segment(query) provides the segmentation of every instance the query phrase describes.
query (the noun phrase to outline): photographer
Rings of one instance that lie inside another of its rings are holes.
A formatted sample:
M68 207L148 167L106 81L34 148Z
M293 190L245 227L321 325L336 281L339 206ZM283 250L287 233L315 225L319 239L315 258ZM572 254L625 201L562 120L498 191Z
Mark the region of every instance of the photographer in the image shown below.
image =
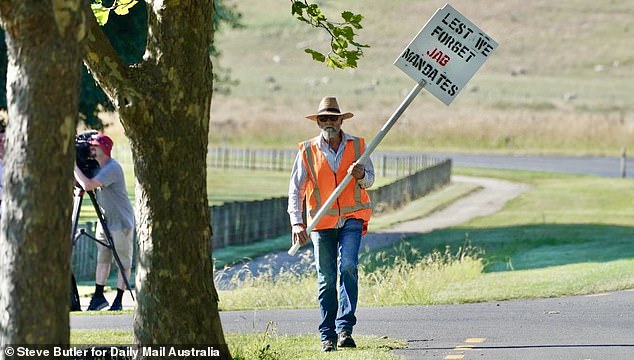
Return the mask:
M89 138L91 156L99 163L99 169L94 177L89 177L76 165L74 171L75 179L84 190L88 191L95 190L97 201L107 222L107 227L110 232L116 251L119 256L127 278L129 278L132 259L132 247L134 223L134 213L126 191L124 174L121 165L111 157L113 142L111 138L103 134L99 133ZM95 279L95 290L87 310L100 310L110 305L103 294L104 286L110 272L110 266L113 258L112 250L98 243L98 256ZM121 273L119 273L117 287L117 294L109 310L122 310L122 297L126 289L125 283ZM100 223L97 228L96 236L99 241L107 243L105 233Z

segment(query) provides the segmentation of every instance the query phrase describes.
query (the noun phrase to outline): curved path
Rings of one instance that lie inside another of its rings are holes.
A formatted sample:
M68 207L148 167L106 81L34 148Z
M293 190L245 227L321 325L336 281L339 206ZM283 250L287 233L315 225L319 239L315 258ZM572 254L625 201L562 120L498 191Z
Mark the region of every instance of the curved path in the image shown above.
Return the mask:
M497 179L457 176L452 176L452 182L466 182L479 185L481 189L451 204L447 207L426 217L397 224L391 228L369 233L364 236L362 242L362 249L367 250L384 247L408 237L442 228L458 225L475 217L488 215L500 210L507 201L528 190L530 186ZM283 270L289 270L303 272L313 265L308 261L301 261L307 257L311 257L311 246L305 246L297 256L291 256L284 252L272 254L238 265L224 269L216 273L215 278L217 289L228 289L232 287L231 279L238 273L258 274L262 272L276 274Z
M369 239L365 242L373 244L370 248L379 248L389 244L391 239L385 243L381 238L388 234L400 234L402 238L417 234L430 232L434 230L459 225L477 217L489 215L498 211L510 200L529 190L531 186L497 179L470 177L453 175L451 181L475 184L480 186L481 190L472 193L465 197L454 202L445 208L422 218L397 224L389 229L366 235Z

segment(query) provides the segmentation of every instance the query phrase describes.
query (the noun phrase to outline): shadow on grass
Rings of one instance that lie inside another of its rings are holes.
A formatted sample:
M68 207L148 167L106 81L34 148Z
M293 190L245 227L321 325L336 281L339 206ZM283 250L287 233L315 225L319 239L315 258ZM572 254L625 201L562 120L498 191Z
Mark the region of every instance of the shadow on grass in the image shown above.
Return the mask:
M428 253L435 249L443 251L448 246L454 251L466 244L484 250L485 272L543 268L553 266L587 262L606 262L621 259L634 258L634 227L599 224L540 224L490 228L479 228L459 227L434 231L432 233L415 235L406 239L412 248L423 253ZM398 252L398 248L393 247L381 249L381 251Z

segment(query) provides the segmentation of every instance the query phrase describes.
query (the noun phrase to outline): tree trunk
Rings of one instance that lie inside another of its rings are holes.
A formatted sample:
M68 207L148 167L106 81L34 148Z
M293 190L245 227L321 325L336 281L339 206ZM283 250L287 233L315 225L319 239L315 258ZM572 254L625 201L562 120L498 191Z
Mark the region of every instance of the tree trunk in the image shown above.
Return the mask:
M6 34L8 53L7 90L9 123L7 133L0 227L0 284L1 344L69 344L69 323L68 318L70 293L71 217L73 180L74 138L77 121L81 58L78 43L83 34L79 15L80 1L29 1L18 0L0 2L0 14Z
M144 124L135 128L133 136L136 174L139 180L136 191L139 220L139 266L137 271L138 303L135 321L135 336L139 344L166 343L224 345L224 339L217 308L218 297L213 284L211 249L210 215L206 186L206 159L212 90L212 68L208 52L212 30L210 26L212 16L211 7L202 6L190 5L190 9L167 11L149 14L148 62L155 81L141 93L153 95L144 99L145 108L142 114L121 112L123 122Z
M135 67L126 67L120 62L95 61L100 58L112 58L112 50L106 47L98 32L91 31L84 58L117 109L133 151L136 179L136 214L139 254L136 277L137 299L134 328L136 342L141 345L168 344L210 345L220 352L221 358L227 359L231 357L226 345L218 311L218 296L213 283L211 253L211 223L206 186L206 160L212 91L212 66L209 55L213 34L213 2L209 0L164 2L161 7L148 3L148 38L144 61Z
M135 336L139 344L163 343L204 344L218 345L224 343L217 307L218 297L213 284L211 254L210 216L206 188L206 126L200 127L200 119L206 118L202 107L200 112L196 111L190 114L175 109L162 114L154 112L152 116L155 121L169 123L176 112L183 123L172 122L169 130L176 138L163 138L160 144L152 147L142 146L135 147L135 169L139 182L136 190L139 227L139 257L136 280L138 288L137 309L135 320ZM162 99L158 97L148 104L156 109L169 101L169 96ZM192 104L175 104L180 110ZM151 130L144 136L155 137ZM188 101L194 101L196 96L192 94ZM199 103L209 99L198 97ZM141 179L154 179L147 182ZM171 87L177 92L182 90Z

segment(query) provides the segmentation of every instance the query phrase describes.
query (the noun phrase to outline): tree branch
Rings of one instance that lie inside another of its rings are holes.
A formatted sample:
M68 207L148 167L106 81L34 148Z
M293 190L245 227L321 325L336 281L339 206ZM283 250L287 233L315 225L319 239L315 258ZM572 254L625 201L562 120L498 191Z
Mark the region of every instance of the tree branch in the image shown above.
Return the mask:
M347 11L340 13L344 22L335 22L328 19L322 11L319 5L314 3L310 3L306 0L291 0L291 14L299 20L315 28L322 29L328 33L331 38L330 45L330 51L325 55L320 52L310 48L303 50L312 56L313 60L320 62L325 62L328 67L341 69L349 67L353 68L357 67L358 60L363 56L362 48L368 48L370 45L359 43L354 39L357 35L354 30L362 29L361 22L364 16Z
M131 79L133 79L133 73L135 68L127 66L111 45L110 42L99 25L91 9L89 1L82 1L82 9L86 18L86 35L81 44L84 63L106 95L118 111L123 107L127 107L133 104L139 97L131 83Z

